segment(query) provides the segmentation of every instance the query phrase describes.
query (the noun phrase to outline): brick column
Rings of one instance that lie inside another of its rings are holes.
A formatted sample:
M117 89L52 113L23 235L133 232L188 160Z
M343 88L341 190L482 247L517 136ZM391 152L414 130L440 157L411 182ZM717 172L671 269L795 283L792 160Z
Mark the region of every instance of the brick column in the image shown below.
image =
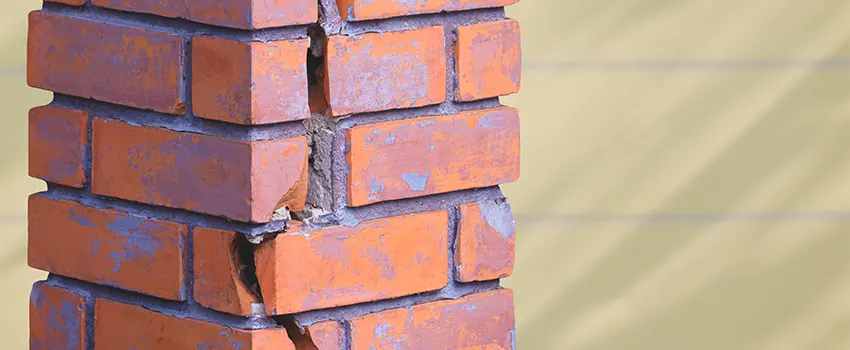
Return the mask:
M517 110L501 105L497 97L517 92L520 78L519 27L501 8L517 0L57 0L30 14L27 80L31 86L55 92L53 102L30 111L30 175L47 181L49 190L29 197L29 265L51 275L33 286L30 311L31 349L395 349L514 348L513 294L498 283L513 270L515 226L509 205L497 185L516 180L519 174L519 127Z

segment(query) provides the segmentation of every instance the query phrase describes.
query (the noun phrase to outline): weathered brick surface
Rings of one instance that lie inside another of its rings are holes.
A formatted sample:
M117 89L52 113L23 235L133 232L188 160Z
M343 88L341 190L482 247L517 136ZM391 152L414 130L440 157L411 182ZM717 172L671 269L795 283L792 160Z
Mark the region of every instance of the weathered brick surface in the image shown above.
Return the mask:
M304 119L309 117L307 80L305 53L309 44L309 39L302 39L264 42L242 42L208 36L199 36L192 39L192 82L193 112L200 117L240 124L265 124Z
M355 318L351 322L351 350L390 349L512 349L512 331L514 327L513 296L511 291L504 289L472 295L455 300L441 301L417 305L410 308L395 309Z
M194 297L196 302L205 307L232 314L241 315L252 315L252 304L261 302L254 292L242 282L241 276L252 272L247 270L249 266L244 266L240 260L239 254L244 252L239 252L237 244L238 232L196 227L193 230L194 274ZM249 251L247 259L251 259Z
M304 136L276 141L242 142L204 135L172 131L162 128L135 126L120 121L98 118L93 121L93 150L92 191L97 194L204 213L247 222L268 222L275 209L286 206L295 211L302 210L306 198L307 149Z
M69 5L79 6L84 4L88 2L88 0L46 0L44 1L52 2L61 3Z
M167 299L183 300L185 291L184 257L186 237L188 229L186 225L167 221L141 218L116 211L86 206L72 201L52 199L36 194L29 198L28 257L29 265L34 268L86 281L118 287Z
M504 200L490 200L483 202L460 205L460 220L455 254L456 278L460 281L464 282L490 280L509 277L513 271L514 261L515 235L515 223L509 204Z
M86 339L85 328L87 317L85 312L86 298L81 295L63 288L49 285L42 282L36 282L33 287L30 297L29 317L30 339L30 350L51 350L55 349L82 350L86 349Z
M512 274L516 231L510 208L496 187L519 177L519 111L498 104L498 97L519 91L521 62L519 25L498 8L518 0L46 0L54 3L30 14L27 83L57 94L49 106L34 108L30 114L30 175L48 181L47 191L29 197L29 265L51 273L47 281L33 285L31 312L31 349L509 349L514 347L512 291L500 289L498 280Z
M499 21L482 23L466 26L462 26L457 29L458 37L456 52L457 89L455 98L459 101L468 101L511 94L519 91L521 76L521 57L519 24L516 20L508 19Z
M285 329L280 328L257 330L248 330L236 329L209 322L163 314L137 306L124 304L105 299L97 299L95 306L94 320L95 350L133 349L139 350L216 349L276 350L295 349L288 337Z
M353 227L341 226L331 227L315 231L306 231L286 233L261 246L256 253L257 274L265 302L267 313L277 315L338 306L389 298L438 289L447 284L447 214L444 210L365 221Z
M133 28L69 17L57 14L35 11L30 14L29 21L27 79L30 86L60 93L172 114L183 114L187 109L183 80L184 50L184 40L177 35L145 29Z
M318 2L314 0L90 0L95 5L119 10L154 14L167 17L178 18L184 18L192 21L225 27L230 27L244 29L259 29L312 23L317 20L318 12Z
M337 0L339 11L343 18L352 21L387 18L399 16L441 12L442 11L455 11L482 8L506 6L517 2L519 0L427 0L423 1L417 0Z
M338 322L334 321L327 321L318 323L305 327L307 337L303 337L294 341L296 349L338 350L343 349L344 344L343 340L344 334L344 330Z
M501 106L494 109L469 111L454 115L424 117L357 126L350 129L347 136L350 147L346 158L349 168L347 191L349 205L358 206L388 200L421 196L471 188L484 187L511 182L517 179L519 174L519 126L517 110Z
M82 187L87 182L87 178L84 167L84 156L86 151L88 134L88 114L84 111L52 106L43 106L31 109L29 115L29 175L50 182L73 187Z
M354 35L338 35L330 36L327 41L325 87L331 114L337 116L356 113L422 106L440 103L446 99L446 68L444 28L438 26L414 30Z

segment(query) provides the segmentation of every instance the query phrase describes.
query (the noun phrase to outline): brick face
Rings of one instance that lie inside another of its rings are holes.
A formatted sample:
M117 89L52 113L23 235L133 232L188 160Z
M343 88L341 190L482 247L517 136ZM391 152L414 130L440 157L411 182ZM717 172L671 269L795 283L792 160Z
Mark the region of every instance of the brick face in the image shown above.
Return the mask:
M482 8L506 6L517 2L519 0L429 0L425 1L397 0L337 0L339 11L343 18L352 21L386 18L400 16L432 13L444 11L456 11Z
M305 53L309 44L308 39L264 42L243 42L206 36L194 37L192 42L193 56L193 88L194 113L200 117L240 124L267 124L306 119L309 115Z
M492 200L479 203L469 203L460 206L460 220L456 245L455 260L457 280L465 282L489 280L509 277L512 273L514 264L515 232L516 228L510 206L503 200Z
M191 349L217 349L284 350L295 349L288 337L285 329L243 330L189 318L174 317L137 306L124 304L105 299L98 299L95 305L94 319L95 350L129 349L142 350Z
M261 246L256 254L257 273L268 314L285 314L396 297L414 293L439 289L447 284L447 257L446 248L448 225L446 211L438 211L366 221L354 227L339 226L313 231L305 231L284 234Z
M95 5L119 10L154 14L167 17L178 18L184 18L192 21L225 27L244 29L257 29L314 23L317 19L318 13L317 1L313 0L91 0Z
M335 116L350 114L429 105L443 102L446 98L446 66L444 32L443 27L429 27L423 29L381 33L370 33L352 36L340 35L330 36L327 41L325 87L331 114Z
M347 162L350 169L347 182L348 205L357 206L388 200L414 197L465 189L491 186L515 181L519 174L519 128L517 110L510 108L469 111L454 115L422 117L353 127L348 132L347 136L350 146L347 156Z
M498 290L476 294L455 300L441 301L417 305L410 308L394 309L356 318L351 321L351 350L388 349L415 349L422 348L445 349L512 349L512 331L514 327L513 296L511 290Z
M87 320L86 309L86 300L84 296L60 287L49 285L38 281L33 287L31 294L29 311L30 343L30 350L46 350L57 349L80 350L86 349L85 327Z
M73 187L82 187L87 181L87 176L85 172L84 157L86 152L88 133L88 114L84 111L52 106L44 106L31 109L29 116L29 175L50 182Z
M177 35L150 30L127 27L68 17L62 15L35 11L30 14L29 26L27 79L30 86L65 94L171 114L184 114L187 109L183 70L184 60L184 40Z
M521 56L519 23L514 20L495 21L466 26L462 26L457 29L458 37L456 52L457 89L455 98L459 101L467 101L512 94L519 91L521 76Z
M161 128L135 126L119 121L98 118L93 121L93 150L92 191L97 194L225 217L239 221L268 222L276 208L284 205L298 211L303 207L306 194L304 175L307 161L306 140L302 137L276 141L241 142L211 136L173 131Z
M506 17L502 8L515 0L48 0L55 3L29 14L27 83L56 94L50 105L33 108L29 116L29 174L48 183L46 191L29 196L28 264L49 273L48 280L34 284L30 300L30 349L325 349L515 349L512 292L501 288L498 280L513 274L516 229L510 207L496 187L519 178L519 111L499 104L498 98L519 91L521 72L519 23Z
M42 270L95 283L105 284L167 299L183 300L185 288L184 251L188 227L184 224L135 217L118 211L85 206L70 200L57 200L38 195L32 195L29 200L29 223L28 260L30 266Z
M261 302L257 296L242 281L240 275L248 273L239 260L237 243L237 232L197 227L193 231L194 274L194 295L195 301L207 308L238 315L252 315L252 304Z

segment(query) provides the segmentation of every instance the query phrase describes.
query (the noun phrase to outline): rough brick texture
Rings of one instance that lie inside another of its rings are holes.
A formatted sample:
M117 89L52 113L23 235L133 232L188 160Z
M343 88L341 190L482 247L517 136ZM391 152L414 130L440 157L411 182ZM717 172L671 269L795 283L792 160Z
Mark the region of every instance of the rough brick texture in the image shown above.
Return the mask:
M506 17L503 7L518 0L49 0L29 16L27 84L54 92L54 101L31 110L29 117L29 175L47 181L47 191L29 196L28 264L51 275L32 287L30 311L31 349L319 349L515 349L513 293L500 287L500 280L513 273L516 227L511 209L498 186L515 181L520 174L519 110L500 104L499 97L518 92L521 78L520 24Z
M69 200L57 200L38 195L32 195L29 200L29 235L28 250L30 267L91 282L114 286L167 299L182 300L185 289L184 251L188 226L168 221L142 218L112 210L86 206Z
M496 185L517 180L519 173L519 127L517 111L511 108L501 108L462 112L456 115L432 116L357 126L348 131L347 138L350 148L347 155L347 162L350 169L348 176L348 203L354 207L377 202Z
M457 90L455 98L459 101L468 101L511 94L519 91L521 75L521 60L519 23L514 20L502 20L459 27L456 51Z
M86 324L88 317L85 312L86 300L84 296L62 288L45 284L38 281L33 287L31 294L29 311L30 345L30 350L46 350L57 349L80 350L86 349Z
M297 211L303 208L306 195L307 147L304 137L273 141L240 142L211 136L180 132L160 128L137 126L120 121L98 118L93 123L92 191L96 194L182 209L244 221L267 222L277 208L285 206Z
M73 187L82 187L87 181L84 161L86 157L89 120L88 114L84 111L52 106L44 106L31 109L29 116L29 175L47 181Z
M305 54L308 44L308 38L286 41L258 42L242 42L208 36L200 36L193 39L192 78L194 88L192 92L195 114L200 117L240 124L269 124L309 118L308 96Z
M351 322L351 350L391 349L512 349L514 324L513 305L513 296L511 290L500 290L471 295L457 300L440 301L418 305L408 308L394 309L355 318Z
M60 93L172 114L186 113L187 105L184 88L184 40L179 36L169 33L103 23L37 11L30 14L29 25L27 79L30 86Z
M395 297L438 289L447 284L447 273L447 214L444 210L367 221L353 227L342 226L325 228L317 231L303 231L285 234L260 247L256 255L257 272L268 315L278 315Z
M446 98L446 65L444 37L444 29L440 26L399 32L371 33L354 36L336 35L328 38L326 56L326 91L329 105L332 115L337 116L356 113L422 106L444 102Z
M339 7L339 12L344 18L352 21L357 20L379 19L399 16L432 13L444 11L455 11L479 8L506 6L517 2L518 0L409 0L336 0Z
M120 10L155 14L166 17L184 18L192 21L225 27L230 27L244 29L257 29L313 23L317 20L318 12L317 1L313 0L90 0L94 5Z
M177 349L223 349L280 350L295 349L287 335L287 331L282 328L255 330L236 329L209 322L173 316L148 310L142 307L124 304L106 299L98 299L95 305L94 318L95 349L125 349L148 350Z

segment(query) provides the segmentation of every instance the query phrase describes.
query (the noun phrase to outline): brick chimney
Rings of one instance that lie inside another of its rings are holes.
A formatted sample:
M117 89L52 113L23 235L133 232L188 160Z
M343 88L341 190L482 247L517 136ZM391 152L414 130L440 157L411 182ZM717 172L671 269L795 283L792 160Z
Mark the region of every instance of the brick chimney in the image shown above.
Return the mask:
M510 207L497 186L519 178L519 126L517 110L500 104L498 97L519 91L520 39L517 21L506 18L503 7L518 0L55 0L29 15L28 85L55 92L51 104L32 109L29 118L30 175L48 182L48 190L29 197L29 266L51 274L32 288L30 310L30 349L514 349L513 293L498 283L513 270L515 226Z

